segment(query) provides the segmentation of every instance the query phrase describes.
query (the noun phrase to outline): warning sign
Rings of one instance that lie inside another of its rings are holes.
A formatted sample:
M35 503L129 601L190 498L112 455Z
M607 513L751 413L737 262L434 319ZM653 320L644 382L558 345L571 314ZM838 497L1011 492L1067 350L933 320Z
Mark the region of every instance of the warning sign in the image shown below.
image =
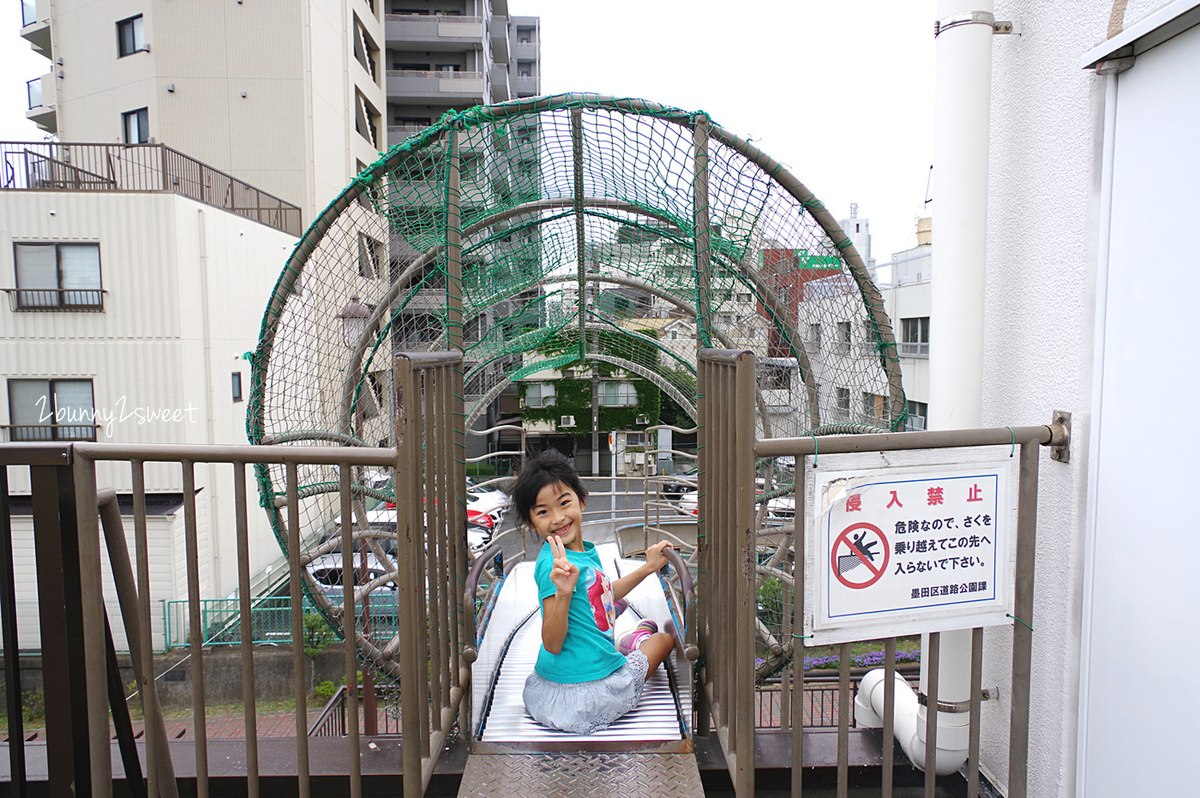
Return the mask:
M831 568L836 578L845 586L852 589L861 589L869 587L879 580L885 572L890 558L886 536L879 528L869 523L858 523L846 528L837 538L832 548Z
M874 453L823 456L807 484L806 631L817 644L1008 623L1014 582L1017 464L1007 446L906 452Z

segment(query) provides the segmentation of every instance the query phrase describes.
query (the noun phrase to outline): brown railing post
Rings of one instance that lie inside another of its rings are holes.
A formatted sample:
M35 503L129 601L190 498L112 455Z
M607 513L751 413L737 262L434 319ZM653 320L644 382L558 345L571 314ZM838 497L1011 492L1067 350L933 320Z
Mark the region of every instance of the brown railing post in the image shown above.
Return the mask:
M15 597L14 566L12 552L12 535L8 493L8 475L6 466L0 463L0 624L3 636L4 674L9 740L10 782L21 797L27 795L26 767L22 721L21 688Z
M756 611L755 595L756 565L754 469L755 421L755 359L752 352L704 349L698 354L701 421L705 433L699 453L699 518L708 552L701 562L702 572L709 578L704 590L708 607L705 685L718 735L737 795L750 797L754 792L754 687ZM719 417L732 423L712 424Z

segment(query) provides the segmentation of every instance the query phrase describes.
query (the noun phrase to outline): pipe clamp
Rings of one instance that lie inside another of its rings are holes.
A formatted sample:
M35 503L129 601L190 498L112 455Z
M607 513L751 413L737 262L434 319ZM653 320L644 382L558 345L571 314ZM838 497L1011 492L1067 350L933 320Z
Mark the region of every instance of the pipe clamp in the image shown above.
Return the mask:
M935 22L934 29L935 38L947 30L964 25L980 24L989 26L995 34L1020 34L1019 26L1015 23L1010 21L996 21L992 13L984 11L974 11L953 15Z
M938 712L953 714L969 713L972 705L970 700L955 702L949 702L938 700ZM928 706L928 700L926 695L918 690L917 695L918 704L922 706ZM987 700L989 697L987 689L981 692L981 700Z

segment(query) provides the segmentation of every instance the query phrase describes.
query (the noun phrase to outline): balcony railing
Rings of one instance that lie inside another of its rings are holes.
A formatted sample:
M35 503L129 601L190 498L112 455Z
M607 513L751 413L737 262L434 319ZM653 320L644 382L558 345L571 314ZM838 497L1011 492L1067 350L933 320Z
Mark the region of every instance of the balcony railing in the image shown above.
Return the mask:
M388 79L403 78L434 79L481 80L483 76L483 72L458 70L454 71L432 70L387 70Z
M106 291L102 289L30 289L15 288L2 290L9 295L10 309L15 312L26 311L58 311L65 312L88 311L98 312L103 310L103 299Z
M92 424L72 425L46 424L36 424L32 425L0 425L0 432L4 432L4 440L11 442L55 442L96 441L99 425Z
M899 356L906 357L929 358L929 342L900 342L898 345Z
M301 233L301 213L299 208L162 144L121 144L0 142L0 189L74 191L169 191L245 217L295 236Z
M27 87L28 109L31 110L41 107L43 103L42 93L41 78L39 77L34 79L27 81Z

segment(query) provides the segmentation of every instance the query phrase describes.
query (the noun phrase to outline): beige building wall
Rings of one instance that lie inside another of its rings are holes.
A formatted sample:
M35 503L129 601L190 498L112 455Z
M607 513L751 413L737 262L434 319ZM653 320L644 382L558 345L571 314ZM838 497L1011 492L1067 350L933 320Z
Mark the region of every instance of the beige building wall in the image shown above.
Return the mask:
M371 163L386 146L384 68L377 55L375 77L354 58L356 33L376 44L383 41L382 3L373 12L368 1L218 3L198 0L56 0L50 12L51 55L54 67L55 122L60 140L75 142L123 142L122 113L146 107L151 138L302 208L304 225L351 181L359 163ZM118 57L117 22L141 13L146 50ZM378 113L374 144L355 131L356 106L363 100Z
M103 312L12 311L7 303L0 310L0 360L4 378L68 378L91 379L101 443L245 443L245 398L249 396L250 368L242 356L256 345L262 312L282 261L296 241L290 235L174 194L0 191L0 288L15 288L14 243L61 242L99 242L104 303ZM209 598L227 596L236 588L232 467L197 465L196 472L202 594ZM263 513L251 506L251 573L258 573L280 555ZM174 521L175 544L169 572L155 575L167 599L186 597L182 513ZM180 493L183 479L178 465L146 464L147 491ZM128 464L100 463L97 469L97 484L127 494L133 486ZM27 472L13 468L9 482L14 495L29 491ZM11 419L8 390L0 391L0 418ZM232 385L234 372L241 373L243 401L233 400ZM150 422L146 416L166 411L169 417Z

